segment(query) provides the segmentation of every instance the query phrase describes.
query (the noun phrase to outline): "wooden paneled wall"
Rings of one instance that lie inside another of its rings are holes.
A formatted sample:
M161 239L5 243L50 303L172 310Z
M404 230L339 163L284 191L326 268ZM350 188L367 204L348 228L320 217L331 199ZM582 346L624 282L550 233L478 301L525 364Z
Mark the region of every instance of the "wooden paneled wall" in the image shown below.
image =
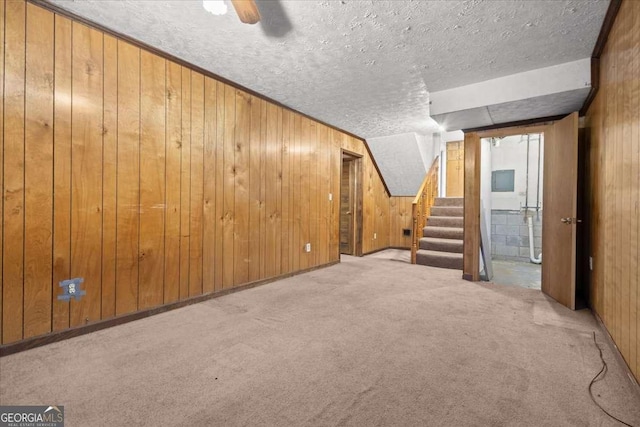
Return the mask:
M480 166L481 162L480 155L481 148L480 137L475 131L471 133L465 133L464 140L464 220L463 279L473 281L479 281L480 235Z
M1 125L0 176L2 180L0 315L1 343L6 344L66 329L338 261L338 208L341 147L364 156L364 252L389 246L389 196L362 141L100 31L20 0L0 1L0 55ZM86 295L79 301L59 302L59 281L82 276ZM305 242L313 244L310 254L303 251Z
M636 378L640 379L640 151L640 2L625 0L622 4L600 60L600 89L587 114L587 136L589 140L589 174L590 214L591 254L593 261L590 292L591 304L602 320Z
M401 196L392 196L390 199L390 246L396 248L402 248L411 249L412 239L411 235L407 236L403 236L403 229L407 229L411 230L413 228L412 219L412 203L416 196L407 197Z

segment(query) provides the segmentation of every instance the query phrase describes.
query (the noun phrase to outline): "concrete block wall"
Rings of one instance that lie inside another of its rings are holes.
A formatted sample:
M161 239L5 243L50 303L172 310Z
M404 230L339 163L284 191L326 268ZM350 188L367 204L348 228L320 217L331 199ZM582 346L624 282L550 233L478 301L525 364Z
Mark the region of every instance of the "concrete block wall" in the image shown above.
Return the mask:
M492 210L491 219L492 259L512 260L525 262L529 262L529 234L527 222L524 211L497 210ZM529 211L527 215L532 217L533 221L534 249L536 258L542 250L542 211L536 212Z

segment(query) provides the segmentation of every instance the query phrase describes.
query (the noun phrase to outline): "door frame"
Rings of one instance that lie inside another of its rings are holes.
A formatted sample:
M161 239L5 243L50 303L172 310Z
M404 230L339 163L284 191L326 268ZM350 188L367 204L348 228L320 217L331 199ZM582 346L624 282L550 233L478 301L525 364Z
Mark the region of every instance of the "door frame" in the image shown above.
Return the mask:
M476 282L480 280L480 199L481 145L480 141L482 138L501 137L534 133L550 134L551 128L554 122L545 121L540 123L522 126L516 126L466 133L464 135L464 232L463 255L463 279ZM547 139L545 136L545 144Z
M463 280L479 281L480 221L480 162L481 138L498 137L536 133L543 133L545 142L544 158L543 213L543 253L547 262L542 265L542 292L572 310L576 309L577 289L584 285L576 281L582 260L578 259L577 242L582 232L576 220L579 210L578 204L579 154L580 150L578 113L574 112L555 120L537 124L502 128L491 130L471 132L465 135L465 191L464 214L463 273ZM558 181L566 182L567 173L575 180L571 195L570 206L566 205L568 194L556 195L561 191L553 192L547 190ZM570 252L557 253L565 240L554 242L548 238L551 233L556 232L566 237L565 229L567 225L571 227L570 232L571 245ZM554 156L566 157L575 155L575 166L566 166L566 160L560 161L554 160ZM571 270L560 264L569 257ZM568 139L575 137L575 147L571 146ZM560 225L560 218L565 225ZM576 153L570 153L574 148Z
M341 148L340 159L341 159L340 168L340 180L342 180L343 167L345 156L350 157L350 161L354 163L354 196L355 200L352 202L355 207L355 214L352 216L353 220L353 235L351 236L353 243L353 256L363 256L362 245L363 211L363 190L362 167L362 155ZM340 220L341 214L339 207L338 212L338 259L341 255L340 244ZM338 202L342 197L342 185L340 185L340 192Z

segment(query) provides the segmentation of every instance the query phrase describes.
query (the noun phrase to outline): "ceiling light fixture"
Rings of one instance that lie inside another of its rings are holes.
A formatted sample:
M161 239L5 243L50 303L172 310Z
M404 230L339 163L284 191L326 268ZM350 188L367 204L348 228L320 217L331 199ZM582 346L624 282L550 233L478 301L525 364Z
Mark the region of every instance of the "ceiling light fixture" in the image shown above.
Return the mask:
M226 4L225 4L224 0L203 0L203 6L205 10L215 15L222 15L226 14L228 9Z

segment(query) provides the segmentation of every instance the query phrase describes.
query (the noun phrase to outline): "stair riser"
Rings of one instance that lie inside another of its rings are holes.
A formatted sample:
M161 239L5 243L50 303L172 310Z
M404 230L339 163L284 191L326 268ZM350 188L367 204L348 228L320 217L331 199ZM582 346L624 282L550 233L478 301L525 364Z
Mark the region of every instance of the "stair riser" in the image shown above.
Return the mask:
M448 216L451 217L463 217L464 211L462 207L433 206L431 208L430 215L433 216L444 217Z
M422 254L418 253L416 257L416 263L422 265L443 268L462 270L463 266L463 259L458 259L438 257L433 257L427 254Z
M427 219L427 226L448 227L462 228L464 221L462 217L440 217L432 216Z
M420 249L435 251L455 253L463 253L463 242L460 240L452 240L445 242L435 242L424 239L420 239Z
M425 227L423 230L423 237L430 237L448 239L453 239L462 240L464 236L463 230L453 228L447 229L435 229L431 227Z
M464 198L436 198L434 202L434 206L453 206L462 207L464 204Z

